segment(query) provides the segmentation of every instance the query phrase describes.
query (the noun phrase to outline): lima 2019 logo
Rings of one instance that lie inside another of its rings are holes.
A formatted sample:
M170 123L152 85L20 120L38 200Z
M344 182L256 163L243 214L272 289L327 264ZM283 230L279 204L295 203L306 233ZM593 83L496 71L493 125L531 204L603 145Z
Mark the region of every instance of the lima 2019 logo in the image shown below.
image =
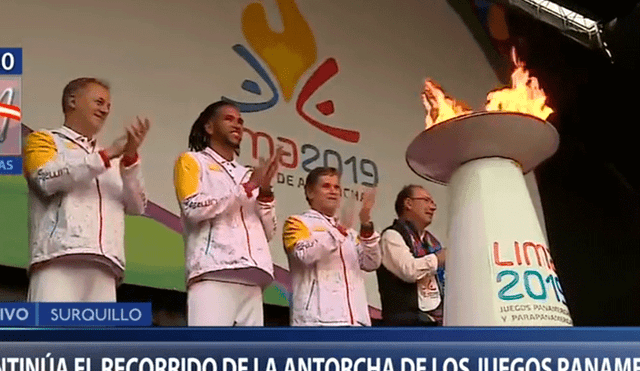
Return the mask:
M261 62L248 48L241 44L234 45L232 49L253 69L271 91L271 98L258 103L240 102L224 95L221 99L236 104L242 112L247 113L265 111L277 104L281 97L287 102L291 100L302 75L314 66L317 60L317 48L314 36L307 22L301 14L294 0L276 0L282 20L284 30L280 33L273 31L269 26L263 5L259 3L251 3L242 12L242 28L243 34L248 43L266 65L278 84L279 89ZM370 159L353 156L344 156L334 149L321 149L315 145L306 143L300 146L293 140L285 137L276 137L278 145L282 145L289 154L281 163L284 170L292 170L301 167L306 173L318 166L334 166L343 174L343 181L370 186L378 185L379 178L377 165ZM295 101L295 108L298 115L312 126L337 139L354 144L360 142L360 132L327 124L314 118L304 110L304 106L318 89L338 74L339 68L335 58L328 58L320 63L302 87ZM245 127L245 131L251 138L252 156L255 160L258 156L258 143L260 138L269 145L269 153L273 153L276 141L267 133L253 131ZM262 96L264 92L254 80L245 79L240 86L243 90L253 95ZM335 112L334 101L325 100L314 105L318 112L327 117ZM295 181L292 175L285 175L281 173L278 177L278 183L300 187L304 182L302 178ZM344 192L346 197L350 196L349 192Z
M266 63L278 82L285 101L290 101L294 90L301 76L317 61L317 49L313 33L293 0L276 0L281 14L284 27L283 33L277 33L269 28L264 7L258 3L252 3L244 9L242 17L243 34L250 45ZM315 70L306 82L296 100L296 111L306 121L315 127L332 136L351 143L357 143L360 138L360 132L331 126L314 119L303 110L303 106L316 91L339 72L337 61L333 58L328 58ZM264 81L271 91L272 97L267 101L256 103L238 102L223 95L222 99L236 104L242 112L257 112L269 109L277 103L280 97L278 90L269 75L260 63L245 46L238 44L232 47L235 52L249 64ZM335 112L333 100L327 100L317 104L316 108L322 115L329 116ZM243 90L256 95L263 95L256 81L244 80L241 86Z

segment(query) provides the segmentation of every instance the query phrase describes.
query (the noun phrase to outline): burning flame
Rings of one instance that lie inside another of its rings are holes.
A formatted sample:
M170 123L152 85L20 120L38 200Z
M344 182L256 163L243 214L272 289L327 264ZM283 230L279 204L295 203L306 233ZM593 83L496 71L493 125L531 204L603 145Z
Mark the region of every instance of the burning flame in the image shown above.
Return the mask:
M426 79L422 94L422 98L427 114L425 122L427 129L443 121L471 112L471 110L464 102L458 101L445 94L440 85L429 79Z
M544 92L539 86L537 78L530 76L529 71L524 68L525 64L517 58L515 48L512 48L512 60L516 68L511 76L511 87L490 92L487 96L486 111L493 111L518 112L538 117L544 120L554 111L545 104L547 98ZM422 95L422 101L427 113L425 121L426 129L444 121L473 112L463 101L458 101L445 94L444 90L434 81L426 79Z
M516 67L515 71L511 74L511 87L491 92L487 96L486 111L506 111L526 113L540 118L544 120L554 111L545 104L547 98L544 92L539 86L537 78L530 76L529 71L524 68L524 63L517 58L515 48L512 48L512 60Z

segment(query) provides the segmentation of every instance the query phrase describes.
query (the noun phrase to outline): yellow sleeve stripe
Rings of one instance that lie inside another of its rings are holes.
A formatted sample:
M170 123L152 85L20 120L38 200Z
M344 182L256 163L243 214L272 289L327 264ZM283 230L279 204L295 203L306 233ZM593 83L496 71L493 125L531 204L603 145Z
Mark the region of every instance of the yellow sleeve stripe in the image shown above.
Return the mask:
M298 241L306 239L310 237L310 232L306 225L300 220L294 217L289 217L285 222L283 230L283 242L285 251L289 252L293 251L295 246Z
M48 132L33 132L27 137L26 144L24 148L23 165L23 170L26 176L32 173L57 156L57 148L53 138Z
M199 184L199 166L196 160L189 153L185 153L180 156L176 162L174 170L174 185L177 197L180 202L184 201L187 198L196 194Z

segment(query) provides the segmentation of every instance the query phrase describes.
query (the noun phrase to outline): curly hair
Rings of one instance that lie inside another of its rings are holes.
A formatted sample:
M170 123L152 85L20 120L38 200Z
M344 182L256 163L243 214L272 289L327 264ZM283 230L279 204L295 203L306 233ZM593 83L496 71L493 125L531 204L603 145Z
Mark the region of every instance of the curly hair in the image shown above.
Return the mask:
M227 106L238 108L235 104L225 101L218 101L211 104L202 111L192 126L188 141L188 146L191 151L201 151L209 146L210 136L207 132L205 126L213 118L214 118L220 108Z

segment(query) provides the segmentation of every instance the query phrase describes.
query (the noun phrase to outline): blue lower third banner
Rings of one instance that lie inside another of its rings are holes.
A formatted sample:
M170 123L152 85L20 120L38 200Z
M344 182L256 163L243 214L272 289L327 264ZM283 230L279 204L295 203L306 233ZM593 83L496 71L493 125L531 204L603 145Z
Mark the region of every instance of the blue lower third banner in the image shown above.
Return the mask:
M109 326L150 326L152 322L152 314L151 303L0 303L0 326L98 326L102 327ZM1 367L0 371L5 371Z
M36 326L36 303L16 303L6 302L4 303L0 303L0 326Z
M18 175L22 174L22 156L0 156L0 175Z
M517 342L513 343L499 342L320 342L275 342L196 342L47 343L9 342L0 346L0 370L5 371L259 371L640 371L640 342Z

